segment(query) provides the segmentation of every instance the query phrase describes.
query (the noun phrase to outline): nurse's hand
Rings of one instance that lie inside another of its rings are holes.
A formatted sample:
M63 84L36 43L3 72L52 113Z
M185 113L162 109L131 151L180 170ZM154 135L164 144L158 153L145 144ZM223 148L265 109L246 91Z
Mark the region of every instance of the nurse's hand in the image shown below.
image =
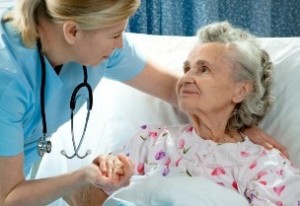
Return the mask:
M127 156L123 155L114 156L110 155L101 155L94 159L93 163L88 166L84 168L84 182L89 184L76 190L72 193L63 197L64 201L66 201L69 205L73 206L82 205L102 205L108 196L107 193L129 184L130 179L134 172L134 166L131 160Z
M88 172L87 179L92 185L96 186L108 191L117 189L121 187L126 186L129 184L131 176L134 174L134 167L132 162L127 156L123 155L114 156L112 155L101 155L95 158L91 167Z
M253 126L253 127L248 128L243 131L248 137L251 141L264 147L267 149L277 148L282 154L288 158L289 154L288 156L287 148L277 141L275 140L269 135L264 132L259 128L257 126Z

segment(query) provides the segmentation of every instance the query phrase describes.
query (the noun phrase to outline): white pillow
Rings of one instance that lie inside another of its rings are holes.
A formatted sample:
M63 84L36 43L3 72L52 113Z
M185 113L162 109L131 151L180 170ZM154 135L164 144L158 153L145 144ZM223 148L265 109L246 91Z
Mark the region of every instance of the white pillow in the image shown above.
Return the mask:
M221 186L204 178L198 177L192 177L179 175L173 176L168 176L168 178L161 176L161 171L158 175L153 174L146 176L133 176L131 183L128 187L120 189L114 193L104 202L103 206L132 206L136 205L141 206L171 206L194 205L216 206L217 205L232 205L247 206L249 204L243 196L234 191Z
M300 38L269 38L267 39L262 39L262 44L270 54L274 67L274 82L272 91L274 98L274 104L270 112L266 116L260 125L266 132L270 134L276 139L287 147L292 162L300 169L300 160L299 156L300 146L300 104L299 106L300 98Z

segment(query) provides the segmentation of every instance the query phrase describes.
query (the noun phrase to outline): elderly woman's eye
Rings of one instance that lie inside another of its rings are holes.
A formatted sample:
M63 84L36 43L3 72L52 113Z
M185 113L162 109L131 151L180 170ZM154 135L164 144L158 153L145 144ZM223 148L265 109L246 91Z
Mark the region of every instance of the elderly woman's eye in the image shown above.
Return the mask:
M199 68L199 69L201 73L205 73L209 71L209 68L207 66L203 66Z
M184 74L185 73L187 73L190 69L190 67L188 66L187 66L183 67Z

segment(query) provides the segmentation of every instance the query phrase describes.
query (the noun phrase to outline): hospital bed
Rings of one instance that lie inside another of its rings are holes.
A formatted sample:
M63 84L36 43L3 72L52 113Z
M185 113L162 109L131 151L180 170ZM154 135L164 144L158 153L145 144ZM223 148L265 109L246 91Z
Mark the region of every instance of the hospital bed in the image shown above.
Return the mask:
M75 158L71 160L67 159L59 153L64 149L68 154L73 152L70 128L70 122L65 123L54 135L52 140L53 148L51 154L46 154L40 164L37 174L37 178L47 177L74 170L91 162L94 157L98 154L107 153L125 144L133 135L140 125L145 124L175 124L184 123L188 121L187 117L175 108L160 100L140 92L122 84L108 79L103 79L94 92L94 105L87 131L86 136L80 149L79 153L84 154L89 148L93 153L84 159ZM300 160L299 156L300 146L300 36L291 38L259 38L261 44L269 53L274 64L274 84L272 90L274 98L274 106L259 126L288 148L290 158L294 165L300 168ZM127 34L138 46L144 52L151 58L157 62L176 72L182 72L182 68L183 62L196 41L195 37L167 36L160 36L140 34ZM85 105L75 117L75 136L78 143L85 120L86 110ZM212 197L207 199L213 206L219 195L214 192ZM51 205L66 205L61 199ZM197 185L189 185L190 188L196 190ZM200 201L198 205L202 205Z

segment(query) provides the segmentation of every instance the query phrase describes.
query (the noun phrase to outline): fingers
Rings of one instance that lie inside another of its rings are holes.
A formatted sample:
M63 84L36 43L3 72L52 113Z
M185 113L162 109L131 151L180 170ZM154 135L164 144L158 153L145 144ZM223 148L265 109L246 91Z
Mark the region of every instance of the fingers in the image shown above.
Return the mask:
M263 146L267 149L271 149L275 148L279 150L284 156L288 158L289 156L287 150L287 148L279 142L277 141L269 135L268 136L265 132L263 136L263 141L264 145Z
M120 176L123 176L126 171L126 174L129 173L130 177L133 173L133 164L131 160L127 157L124 155L112 156L114 155L101 155L98 157L100 172L101 170L102 175L106 176L106 177L115 179Z
M271 138L266 139L266 145L268 146L264 146L268 149L269 147L270 149L275 148L279 150L286 158L289 158L289 155L286 147L280 143L270 137Z
M103 175L109 178L112 178L116 172L121 174L122 172L122 163L116 156L108 155L103 155L99 156L99 164L100 170L102 174Z
M284 156L288 158L289 156L286 147L277 141L269 135L264 132L259 128L256 126L254 126L244 130L245 134L248 136L251 141L257 144L261 145L267 149L271 149L275 148L279 150Z
M118 155L118 157L122 163L123 165L124 175L131 176L134 174L134 165L133 163L127 156L123 155Z
M130 159L127 156L123 155L114 156L112 155L99 155L93 162L96 170L98 170L98 175L96 171L96 176L93 183L92 184L98 187L104 188L104 189L108 190L120 188L120 187L129 185L131 176L134 174L134 165ZM99 170L100 172L101 175L99 175Z
M119 185L122 186L128 186L130 182L130 179L134 173L134 167L133 163L127 156L123 155L118 155L118 159L122 162L122 174L118 174L119 181Z

